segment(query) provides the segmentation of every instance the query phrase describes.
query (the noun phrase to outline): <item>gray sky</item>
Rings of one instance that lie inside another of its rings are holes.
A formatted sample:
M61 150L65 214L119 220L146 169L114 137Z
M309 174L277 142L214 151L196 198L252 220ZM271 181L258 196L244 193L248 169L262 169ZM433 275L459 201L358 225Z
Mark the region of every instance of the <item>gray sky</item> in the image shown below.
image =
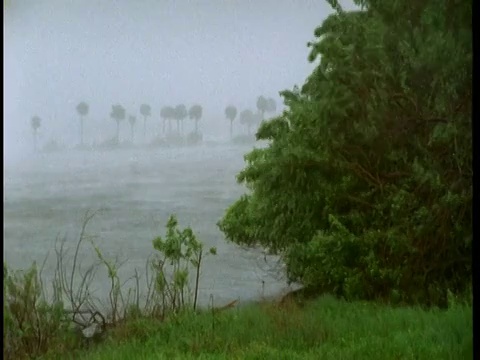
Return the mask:
M4 122L5 150L8 156L16 152L31 151L32 132L30 126L30 118L37 113L43 120L40 136L40 144L54 138L63 142L78 143L79 120L74 107L82 100L90 104L90 112L86 121L85 138L87 143L113 137L116 123L108 117L113 103L121 103L129 113L137 115L140 104L146 101L152 108L151 124L159 123L161 106L184 103L188 106L198 103L204 106L204 134L209 131L208 124L218 121L224 127L224 110L227 104L234 104L241 110L247 107L254 109L257 96L262 94L276 99L280 109L279 91L302 83L314 67L306 61L309 50L305 44L313 38L313 31L331 11L327 3L321 0L190 0L13 0L7 5L4 14Z

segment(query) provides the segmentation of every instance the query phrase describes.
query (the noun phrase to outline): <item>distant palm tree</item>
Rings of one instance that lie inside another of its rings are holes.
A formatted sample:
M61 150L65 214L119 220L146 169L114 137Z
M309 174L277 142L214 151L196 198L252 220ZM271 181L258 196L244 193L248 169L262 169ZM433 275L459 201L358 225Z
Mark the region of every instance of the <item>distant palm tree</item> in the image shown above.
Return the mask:
M235 106L231 105L230 105L226 107L225 112L226 117L230 120L230 137L232 140L233 132L233 122L236 117L237 113L237 109Z
M164 135L166 131L166 123L169 118L169 107L165 106L163 107L162 107L160 112L160 116L162 119L162 131Z
M80 116L80 122L81 126L80 133L80 143L83 147L84 142L83 139L83 132L84 126L83 128L84 121L84 117L88 114L89 110L89 108L88 104L84 102L81 102L77 105L76 110Z
M180 135L180 123L187 117L188 113L185 105L181 104L180 104L175 107L174 115L175 113L175 118L177 122L177 131Z
M129 115L128 120L130 124L131 128L131 141L133 144L134 138L134 128L136 121L136 117L132 115Z
M240 123L244 125L246 125L248 135L252 134L251 133L251 126L253 125L254 121L254 114L251 110L247 109L242 111L239 116L240 116Z
M190 108L189 113L189 118L195 120L195 133L198 134L198 122L201 118L203 113L203 109L201 105L194 105Z
M37 132L41 125L41 118L35 115L31 119L31 126L33 130L34 140L34 149L36 152L37 148Z
M125 119L126 113L125 109L123 106L119 105L113 105L112 108L112 112L111 110L110 117L112 118L116 121L117 125L117 129L116 138L118 144L119 142L120 126L120 122Z
M168 132L170 133L172 132L172 128L171 121L175 119L175 108L174 108L170 106L166 106L164 110L164 114L165 118L168 122Z
M264 118L264 114L268 109L268 100L263 96L259 96L261 97L258 97L256 105L258 110L262 115L262 119Z
M142 104L140 107L140 112L141 114L144 118L144 141L146 137L146 125L147 117L151 116L151 109L150 105L146 104Z
M272 113L272 114L276 112L276 103L274 99L272 98L268 98L267 103L267 111Z

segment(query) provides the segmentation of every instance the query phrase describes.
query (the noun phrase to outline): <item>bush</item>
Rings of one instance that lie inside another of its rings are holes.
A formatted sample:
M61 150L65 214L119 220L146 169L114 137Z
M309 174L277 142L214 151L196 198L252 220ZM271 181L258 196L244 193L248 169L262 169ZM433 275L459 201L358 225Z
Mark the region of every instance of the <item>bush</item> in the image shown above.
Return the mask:
M339 8L315 30L316 41L311 43L310 61L314 61L321 56L319 63L303 86L282 93L287 110L280 116L263 123L257 133L257 140L270 141L267 148L254 150L246 155L246 167L238 176L238 181L245 184L251 191L228 209L219 226L228 238L238 244L265 247L273 253L281 254L286 262L289 279L319 291L327 291L351 299L379 299L388 301L446 306L448 289L458 295L469 286L471 278L472 223L471 70L471 7L467 4L452 7L447 3L430 0L399 8L395 1L361 1L365 10L346 12Z
M114 328L128 320L146 317L163 319L180 311L196 309L202 258L204 256L202 243L197 239L191 228L179 229L176 217L172 215L168 220L166 238L158 237L152 241L155 251L154 257L146 261L148 268L154 272L150 276L147 271L146 278L147 295L144 302L140 301L140 277L137 271L131 279L135 281L135 287L125 289L127 282L122 282L118 274L119 267L118 262L107 258L96 245L91 242L100 265L105 268L110 282L107 307L91 295L91 284L95 274L97 265L93 264L80 270L78 259L80 247L87 237L86 229L89 222L97 212L86 212L80 235L72 259L67 257L68 253L64 241L55 247L57 265L52 284L53 295L49 298L41 276L35 264L28 270L12 272L4 262L4 358L9 359L19 359L37 357L50 351L59 354L67 353L81 346L104 339L108 329ZM212 247L208 253L215 254L216 250ZM193 276L193 290L190 285L192 274ZM71 259L71 266L66 265Z

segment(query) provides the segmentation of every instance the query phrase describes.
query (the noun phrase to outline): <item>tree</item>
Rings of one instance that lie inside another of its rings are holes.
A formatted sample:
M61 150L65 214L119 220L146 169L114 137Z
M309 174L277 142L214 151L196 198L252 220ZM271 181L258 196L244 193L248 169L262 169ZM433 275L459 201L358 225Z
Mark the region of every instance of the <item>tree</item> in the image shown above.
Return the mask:
M276 103L274 99L272 98L268 98L267 103L267 112L274 113L276 112Z
M84 102L81 102L77 105L76 110L80 116L80 122L81 126L80 133L80 143L82 147L84 143L83 135L84 129L83 123L84 125L84 118L87 114L88 116L89 108L88 104Z
M117 125L116 139L117 143L119 142L120 126L120 122L124 120L126 115L126 112L124 107L120 105L117 104L112 106L112 110L110 116L110 117L116 121Z
M175 108L170 106L167 106L163 108L163 115L166 120L168 120L168 130L170 134L172 131L171 119L172 120L176 119Z
M132 115L129 115L128 120L130 124L131 128L131 140L133 144L134 138L134 128L136 121L136 117Z
M175 107L174 113L174 117L177 122L177 131L179 135L180 133L180 123L187 117L188 113L185 105L181 104Z
M151 116L151 109L150 105L146 104L142 104L140 107L140 112L141 114L144 118L144 141L146 138L146 122L148 117Z
M289 281L298 281L314 292L328 292L350 299L382 300L401 303L447 306L447 290L458 296L470 286L472 266L472 160L471 105L472 83L471 4L433 1L410 2L404 7L394 0L378 1L355 1L364 7L363 11L344 12L334 0L336 11L315 30L316 40L310 43L310 61L321 59L302 87L281 92L286 108L283 114L263 123L256 133L257 140L270 140L267 148L255 149L246 155L247 166L236 178L251 190L230 207L218 225L230 241L247 246L259 245L283 257Z
M237 109L235 106L231 105L228 105L225 110L225 114L226 118L230 120L230 137L232 140L233 134L233 121L235 120L237 113Z
M189 110L189 117L190 119L194 119L195 123L195 133L198 134L198 121L201 119L203 111L202 106L198 105L193 105Z
M37 148L37 132L41 125L41 119L40 117L35 115L31 119L31 126L33 130L34 140L34 149L36 152Z
M160 115L162 119L162 131L164 135L166 131L166 124L167 120L171 117L171 108L165 106L161 108Z
M264 117L264 113L269 110L269 105L268 100L263 96L259 96L261 97L258 97L256 104L258 110L262 115L262 120Z
M252 111L248 109L246 109L241 112L239 116L240 118L240 122L241 124L246 126L247 128L247 133L250 137L251 131L251 127L254 123L255 120L254 115Z

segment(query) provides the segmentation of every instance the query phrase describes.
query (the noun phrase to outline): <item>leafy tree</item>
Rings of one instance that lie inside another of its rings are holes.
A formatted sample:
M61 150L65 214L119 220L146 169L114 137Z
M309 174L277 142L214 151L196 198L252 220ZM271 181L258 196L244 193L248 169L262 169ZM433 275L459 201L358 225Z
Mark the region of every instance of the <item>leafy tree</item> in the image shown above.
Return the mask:
M261 97L258 97L256 104L258 110L262 115L262 120L264 117L264 113L269 110L269 105L268 100L263 96L259 96Z
M250 135L251 133L251 127L254 123L255 120L253 112L249 109L246 109L241 112L239 116L240 118L240 122L241 124L246 126L247 128L247 134Z
M195 133L198 134L198 122L201 118L202 116L203 110L202 106L198 105L193 105L189 110L189 117L190 119L194 119L195 123Z
M188 113L185 105L183 104L179 104L181 105L177 105L174 110L174 117L177 122L177 131L180 135L180 123L187 117Z
M42 121L40 117L36 115L31 118L31 126L33 130L34 140L34 149L36 152L37 148L37 134L38 130L41 126L41 121Z
M231 105L228 105L225 110L225 114L226 118L230 120L230 137L232 140L233 132L233 121L235 120L237 113L237 109L235 106Z
M144 140L146 137L146 126L147 118L151 116L151 109L150 105L146 104L142 104L140 107L140 112L141 114L144 118Z
M88 116L89 108L88 104L84 102L81 102L77 105L76 110L80 116L80 122L81 126L80 133L80 143L83 147L84 142L83 140L83 136L84 130L83 132L84 126L83 127L84 122L84 118L87 114Z
M126 115L126 112L124 107L120 105L113 105L110 117L116 121L117 125L116 139L117 143L119 142L120 126L120 122L124 120Z
M134 138L134 128L136 121L136 117L132 115L129 115L128 120L130 124L131 128L131 140L133 144Z
M471 4L432 0L403 2L365 0L355 2L365 10L348 12L342 10L336 1L330 1L337 10L315 30L316 40L310 43L310 61L321 59L302 87L282 92L286 110L282 115L263 123L256 135L258 140L269 140L268 148L255 149L246 155L246 167L238 176L238 181L246 184L251 191L231 206L219 224L221 230L235 243L250 246L260 245L283 257L290 280L300 282L313 291L326 291L351 299L379 299L396 302L446 306L447 290L459 295L470 286L472 263L472 184L471 101L472 81Z

